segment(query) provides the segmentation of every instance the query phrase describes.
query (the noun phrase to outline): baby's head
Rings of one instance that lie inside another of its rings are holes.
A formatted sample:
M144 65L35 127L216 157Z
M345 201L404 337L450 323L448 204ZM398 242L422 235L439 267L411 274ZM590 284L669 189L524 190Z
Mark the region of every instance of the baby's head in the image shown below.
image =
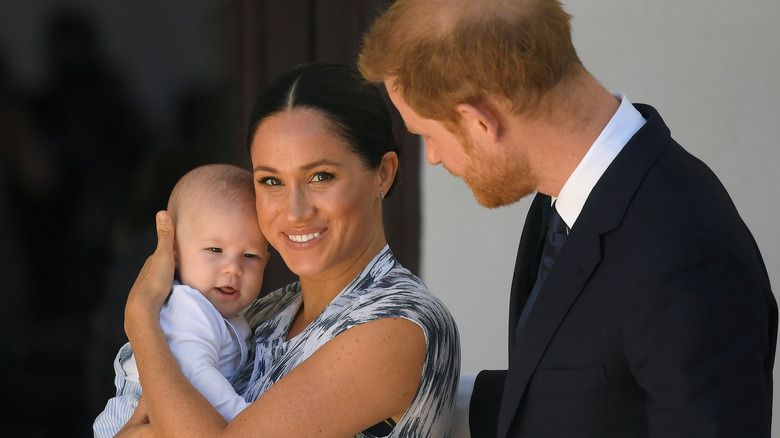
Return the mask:
M212 164L195 168L182 177L175 186L169 199L168 207L175 229L175 249L177 277L181 282L201 292L225 318L237 315L258 297L262 284L263 272L268 260L267 241L259 229L256 213L253 178L250 172L236 166L225 164Z

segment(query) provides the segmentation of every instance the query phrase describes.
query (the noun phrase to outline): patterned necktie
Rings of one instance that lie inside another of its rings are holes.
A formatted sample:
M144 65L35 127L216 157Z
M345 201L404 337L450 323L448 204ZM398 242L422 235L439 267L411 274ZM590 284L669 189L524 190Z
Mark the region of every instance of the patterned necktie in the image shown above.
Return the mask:
M568 234L566 225L553 205L550 211L541 258L539 266L539 271L533 287L519 318L515 334L519 335L538 296L540 290L552 267L556 257L559 253L565 241Z

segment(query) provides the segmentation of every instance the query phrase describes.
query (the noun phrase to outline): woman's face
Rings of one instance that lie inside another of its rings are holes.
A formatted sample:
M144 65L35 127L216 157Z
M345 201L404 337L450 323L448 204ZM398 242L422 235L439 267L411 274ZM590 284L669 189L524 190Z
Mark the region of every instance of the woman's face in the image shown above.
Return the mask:
M380 192L388 189L395 173L394 166L388 182L386 164L375 170L368 169L357 154L351 151L346 141L335 133L330 121L318 111L306 109L296 109L276 114L265 119L257 129L250 148L256 188L256 205L260 227L270 243L277 249L289 268L303 279L308 278L336 281L351 281L386 243L382 226Z

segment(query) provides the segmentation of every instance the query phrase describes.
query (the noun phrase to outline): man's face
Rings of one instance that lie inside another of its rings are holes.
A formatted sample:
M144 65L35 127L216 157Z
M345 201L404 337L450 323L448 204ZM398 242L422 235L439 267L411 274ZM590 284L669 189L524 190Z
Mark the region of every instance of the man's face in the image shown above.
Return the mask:
M535 190L528 161L522 151L508 151L505 146L494 144L487 145L468 137L465 133L461 135L456 134L446 128L444 124L436 120L426 119L418 115L404 100L399 91L394 85L394 81L391 77L384 82L390 98L404 120L407 128L410 132L421 136L425 143L426 160L433 165L441 164L452 175L462 178L472 191L478 203L486 208L494 208L514 203Z
M388 79L385 83L391 100L398 110L405 122L407 128L410 132L421 136L425 143L425 150L426 160L433 165L441 165L455 176L462 177L462 169L468 166L470 158L465 152L465 147L469 146L468 142L456 135L445 127L440 121L422 118L410 107L406 103L398 90L394 88L392 80Z

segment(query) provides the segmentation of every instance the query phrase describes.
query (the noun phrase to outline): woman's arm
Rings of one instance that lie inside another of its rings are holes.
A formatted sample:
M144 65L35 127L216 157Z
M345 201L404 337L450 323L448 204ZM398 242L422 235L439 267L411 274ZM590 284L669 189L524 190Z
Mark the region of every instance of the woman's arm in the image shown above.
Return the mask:
M250 434L272 437L293 437L308 436L341 437L352 436L390 417L398 421L412 402L417 392L425 359L425 338L421 328L409 320L397 318L383 318L353 327L335 337L266 391L261 397L237 416L229 426L230 436L244 436Z
M160 330L158 314L173 278L173 228L166 212L157 215L158 247L143 268L130 293L126 309L126 330L136 356L151 424L156 436L185 436L189 437L244 436L295 437L312 435L340 437L353 435L389 417L400 418L415 396L424 364L426 344L422 329L412 321L396 318L387 318L365 323L350 329L335 337L273 386L228 425L221 416L182 374Z

